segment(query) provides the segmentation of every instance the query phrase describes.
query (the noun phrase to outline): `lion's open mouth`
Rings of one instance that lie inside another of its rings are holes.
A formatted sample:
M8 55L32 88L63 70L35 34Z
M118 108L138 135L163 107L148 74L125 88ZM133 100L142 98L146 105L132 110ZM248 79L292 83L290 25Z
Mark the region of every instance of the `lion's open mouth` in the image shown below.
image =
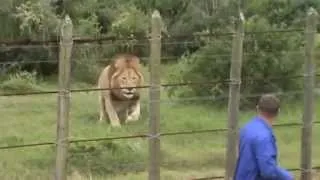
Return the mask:
M135 94L132 92L127 92L123 95L128 96L133 96Z

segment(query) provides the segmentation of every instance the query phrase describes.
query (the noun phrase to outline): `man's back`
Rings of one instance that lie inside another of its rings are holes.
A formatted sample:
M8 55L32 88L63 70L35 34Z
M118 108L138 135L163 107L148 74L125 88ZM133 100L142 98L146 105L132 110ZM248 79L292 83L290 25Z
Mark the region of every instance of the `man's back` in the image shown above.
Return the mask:
M274 136L271 128L264 120L259 117L255 117L243 127L240 132L239 151L239 156L235 172L234 180L269 180L273 179L280 180L291 180L293 179L289 173L285 170L277 166L277 151L276 140Z

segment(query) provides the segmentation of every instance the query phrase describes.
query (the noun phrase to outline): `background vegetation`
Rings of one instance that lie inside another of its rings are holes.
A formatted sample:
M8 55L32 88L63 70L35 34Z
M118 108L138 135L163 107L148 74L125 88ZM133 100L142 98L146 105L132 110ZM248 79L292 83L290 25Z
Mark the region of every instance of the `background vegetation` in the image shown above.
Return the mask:
M85 44L77 45L73 48L72 87L93 87L96 83L98 74L114 54L122 52L131 52L143 58L143 64L148 65L149 49L149 41L138 40L150 32L150 17L153 10L158 8L164 21L162 49L163 75L162 82L210 81L228 79L229 73L232 40L231 36L170 38L175 36L204 32L232 32L232 23L238 12L237 0L203 0L199 1L185 0L76 0L69 1L54 0L2 0L0 11L0 40L30 39L35 40L45 40L58 38L60 18L69 13L74 24L75 37L94 37L113 35L118 38L133 37L133 41L111 41L100 44ZM245 37L242 79L254 78L283 77L283 79L268 81L243 81L241 94L258 94L268 92L288 93L282 97L284 107L280 122L298 122L302 118L301 93L291 93L302 89L302 79L289 79L284 77L303 73L304 49L304 34L299 32L281 33L267 33L247 34ZM70 151L70 177L76 179L93 177L97 179L146 179L147 141L142 139L134 141L114 141L83 144L72 144ZM198 86L174 87L162 90L163 97L161 131L174 131L225 127L227 116L225 109L227 98L219 98L228 95L228 84L209 84ZM56 88L58 46L54 44L35 46L0 46L0 92L15 91L51 90ZM0 146L41 141L55 140L56 96L27 96L25 97L1 97L0 110L4 120L1 124ZM191 136L166 137L162 139L163 159L163 179L184 179L190 176L202 176L222 173L223 169L225 134L203 134ZM303 1L295 0L245 0L242 5L246 20L245 31L262 31L286 29L304 28L307 8L311 6L320 11L320 0ZM72 138L83 138L124 135L147 132L147 93L144 97L143 116L141 121L116 130L104 125L96 125L98 116L97 93L79 94L72 95ZM42 148L10 151L4 150L0 152L0 168L7 170L0 174L1 179L50 179L54 162L54 148ZM298 167L300 128L291 128L278 131L282 163L287 167ZM241 108L253 108L257 98L244 96L241 100ZM241 115L242 123L255 112L243 111ZM183 101L190 96L206 99L202 101ZM314 146L314 155L320 153L319 144ZM314 164L319 163L320 157L314 157ZM196 158L191 155L198 151ZM316 63L320 63L318 53ZM213 96L213 100L206 97Z

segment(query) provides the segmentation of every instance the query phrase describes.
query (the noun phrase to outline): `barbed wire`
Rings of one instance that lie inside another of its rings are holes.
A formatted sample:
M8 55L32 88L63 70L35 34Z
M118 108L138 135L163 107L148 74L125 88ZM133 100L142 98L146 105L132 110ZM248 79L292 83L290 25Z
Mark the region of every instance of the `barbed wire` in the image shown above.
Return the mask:
M158 138L166 136L181 135L195 134L212 133L217 133L226 132L229 130L226 128L217 128L215 129L194 130L184 131L168 132L160 133L155 136L147 134L147 133L132 135L123 136L109 137L85 138L87 139L71 139L67 141L70 143L78 143L93 142L106 141L117 140L126 139L147 138ZM40 143L20 144L16 145L0 146L0 150L11 149L21 148L28 147L34 147L41 146L56 145L56 142L38 142ZM272 126L276 128L281 127L288 127L301 126L304 124L300 123L283 123L281 124L275 124ZM313 121L315 122L311 123L316 125L320 124L320 121Z
M188 86L196 85L223 84L230 83L234 80L230 79L224 79L222 80L211 81L201 82L188 82L174 83L160 84L160 86L165 88L167 87ZM143 89L152 87L149 85L145 85L143 86L127 87L107 88L91 88L75 89L71 89L69 93L82 92L100 91L107 90L123 89L132 88ZM51 94L55 94L61 92L58 90L54 90L50 91L33 91L25 92L5 93L0 93L0 96L17 96L36 95ZM256 81L258 80L266 82L267 81L285 79L296 79L301 78L307 76L305 75L296 75L294 76L286 76L288 77L283 76L279 77L279 76L275 77L271 77L253 78L242 79L241 82L248 81ZM313 75L316 77L320 76L320 74L317 73Z
M73 41L75 44L90 43L96 42L97 43L102 43L102 41L128 41L137 40L135 41L151 40L153 39L149 37L151 36L139 37L138 38L132 37L120 38L116 36L101 36L97 38L87 37L73 37ZM18 40L0 40L0 44L8 46L13 45L29 45L46 44L50 44L59 43L59 38L53 38L55 39L43 40L22 39ZM184 39L192 37L213 37L230 36L236 34L232 32L227 33L217 32L212 32L210 33L198 33L182 35L176 35L166 36L161 39ZM276 29L278 30L258 31L246 31L245 34L256 34L275 33L282 33L299 32L303 32L306 30L304 29Z
M164 60L176 59L187 58L191 58L202 59L218 57L231 57L231 53L223 53L219 54L209 54L205 55L187 56L186 57L182 56L162 56L161 59ZM0 65L24 64L28 64L47 63L57 63L60 61L58 60L52 60L54 59L44 60L41 59L37 60L32 60L12 61L0 61ZM243 56L245 57L247 56L252 56L261 55L261 53L270 53L273 51L270 49L267 50L271 50L269 51L265 51L266 49L260 49L261 52L249 53L243 53ZM292 51L294 50L290 51L284 52L285 55L289 55L304 54L304 51L300 50ZM99 59L94 58L94 61L97 62L108 62L112 59L104 58L97 58ZM151 58L149 57L140 57L139 59L145 61L147 61ZM226 64L231 62L227 62L224 60L219 60L222 62L226 63ZM71 61L77 63L77 60L73 59L71 59ZM318 55L320 54L320 52L316 52L313 54ZM245 61L245 59L244 57L244 61Z

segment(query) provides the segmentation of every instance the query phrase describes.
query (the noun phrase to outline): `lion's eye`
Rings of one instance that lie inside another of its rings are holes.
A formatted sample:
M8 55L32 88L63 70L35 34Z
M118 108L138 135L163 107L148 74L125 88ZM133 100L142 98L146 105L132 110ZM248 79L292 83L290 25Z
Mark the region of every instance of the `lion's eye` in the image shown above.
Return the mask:
M126 80L126 77L122 77L122 80Z

